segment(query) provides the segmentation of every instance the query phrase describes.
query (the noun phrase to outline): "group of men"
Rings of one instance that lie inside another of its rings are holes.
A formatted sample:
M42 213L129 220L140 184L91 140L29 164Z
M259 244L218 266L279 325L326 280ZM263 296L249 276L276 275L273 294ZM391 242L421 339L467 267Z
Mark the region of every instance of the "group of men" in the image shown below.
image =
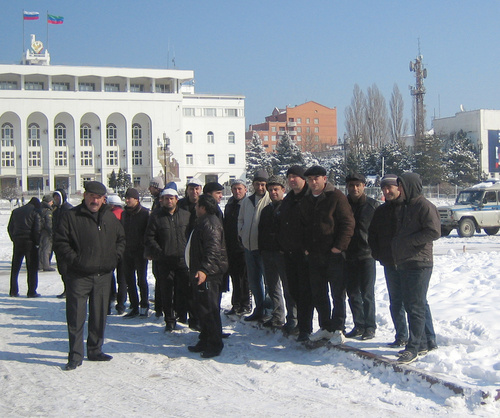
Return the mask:
M365 194L365 177L354 172L346 177L347 196L329 182L324 168L291 166L285 177L271 176L264 170L257 170L252 181L253 193L247 196L246 181L238 179L232 181L230 197L223 214L219 206L224 187L214 181L203 186L196 178L187 182L185 198L180 199L174 182L165 186L160 177L152 178L149 189L154 199L151 212L140 205L138 191L130 187L125 194L126 207L117 215L106 202L106 186L96 181L87 182L82 203L72 209L66 202L66 195L58 189L53 195L57 208L53 213L54 245L58 268L65 285L66 309L70 347L66 371L81 366L83 358L83 330L89 302L87 358L92 361L109 361L112 357L101 352L114 270L121 266L130 301L130 310L124 317L147 316L149 307L147 276L148 260L152 260L155 279L155 316L164 318L166 333L175 330L178 321L200 331L198 343L187 348L207 359L219 355L224 347L220 311L221 292L229 289L228 278L232 283L231 307L225 314L244 316L244 321L260 321L264 327L280 328L288 335L297 335L297 342L327 340L336 346L349 338L372 339L376 329L374 290L376 259L384 266L396 336L390 347L403 347L398 361L408 364L427 351L437 347L430 309L426 297L432 270L432 241L440 237L440 223L436 208L423 197L420 177L412 172L399 176L387 175L380 181L385 203L381 205ZM40 240L40 217L32 208L25 209L24 218L33 218L34 231L14 232L9 222L9 233L14 242L13 271L20 265L19 256L33 257L24 246L38 247ZM346 334L346 295L353 315L354 328ZM36 295L36 283L28 268L28 297ZM313 310L318 312L319 330L313 334ZM11 280L11 297L18 294L16 273L15 283ZM123 314L125 300L120 300L117 305Z

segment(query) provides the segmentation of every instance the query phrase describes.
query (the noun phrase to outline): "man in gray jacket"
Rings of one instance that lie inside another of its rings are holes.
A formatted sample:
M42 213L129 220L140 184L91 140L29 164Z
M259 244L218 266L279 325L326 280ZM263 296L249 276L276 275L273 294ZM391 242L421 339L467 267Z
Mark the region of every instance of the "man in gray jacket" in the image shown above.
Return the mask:
M410 363L416 360L419 353L427 353L427 344L425 333L427 292L432 272L433 262L433 241L440 238L440 220L437 208L422 195L422 182L420 176L415 173L405 173L397 178L398 187L404 202L398 216L396 233L391 244L394 261L396 268L400 273L402 288L403 303L409 319L409 341L397 360L401 363Z

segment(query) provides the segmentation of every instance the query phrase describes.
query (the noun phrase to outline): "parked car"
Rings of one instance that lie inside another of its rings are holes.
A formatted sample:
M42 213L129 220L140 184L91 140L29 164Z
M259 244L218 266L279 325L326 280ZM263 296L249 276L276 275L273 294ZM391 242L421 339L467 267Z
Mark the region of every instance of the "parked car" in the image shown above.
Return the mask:
M454 205L450 206L439 207L438 209L441 221L441 236L448 236L452 230L456 228L460 237L472 237L476 231L478 233L483 229L487 235L495 235L500 229L500 201L499 197L500 187L500 183L496 183L488 181L471 187L460 192Z

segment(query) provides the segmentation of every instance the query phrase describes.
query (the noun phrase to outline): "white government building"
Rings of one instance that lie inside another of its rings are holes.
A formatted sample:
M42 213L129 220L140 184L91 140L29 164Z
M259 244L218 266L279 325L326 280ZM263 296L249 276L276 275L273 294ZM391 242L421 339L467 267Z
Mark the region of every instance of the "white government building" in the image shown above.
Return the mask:
M32 48L26 51L22 65L0 65L0 131L1 140L0 189L17 186L24 192L47 192L61 187L72 193L82 192L84 181L96 180L108 185L109 175L124 169L131 177L134 187L147 188L151 177L160 175L183 189L187 180L194 177L204 182L217 181L223 184L234 178L245 178L245 133L244 96L230 95L194 94L194 70L63 66L51 66L48 51L40 52L40 43L32 35Z

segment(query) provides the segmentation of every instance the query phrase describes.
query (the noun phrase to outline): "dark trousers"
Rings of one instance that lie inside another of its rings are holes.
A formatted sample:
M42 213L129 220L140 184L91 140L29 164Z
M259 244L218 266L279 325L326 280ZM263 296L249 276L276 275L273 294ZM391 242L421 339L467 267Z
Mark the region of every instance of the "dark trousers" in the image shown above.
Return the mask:
M287 322L289 319L290 312L294 312L293 304L296 304L296 319L300 332L310 334L312 331L312 323L314 307L312 302L312 298L309 277L309 269L307 259L304 253L302 251L298 252L285 252L284 257L287 281L287 286L292 300L290 310L287 302ZM285 299L286 297L286 289L285 291Z
M108 309L112 273L88 276L84 277L73 277L67 274L66 287L66 315L68 328L69 342L69 350L68 361L82 361L84 354L84 345L83 338L84 326L87 315L87 301L89 306L87 348L87 357L97 355L102 352L102 347L104 340L104 334Z
M149 291L147 279L147 274L148 260L143 257L142 254L135 255L131 254L126 254L122 261L123 275L126 283L131 309L145 308L149 308ZM140 302L139 299L139 294L137 289L137 285L139 287L140 297Z
M249 286L254 298L255 304L255 313L262 314L264 313L265 291L263 275L264 275L264 266L259 250L254 250L252 251L245 249L245 256Z
M394 266L385 266L384 269L390 304L390 311L396 333L394 338L404 341L408 341L408 331L406 313L403 301L403 287L401 271L396 270ZM432 316L427 300L425 302L426 309L425 318L425 333L427 342L436 343L436 337L433 325Z
M206 288L203 284L202 286L193 285L193 297L196 314L200 328L199 343L206 351L220 352L224 346L222 339L222 327L220 313L220 298L221 300L220 285L221 277L211 277L209 281L207 277Z
M309 263L309 274L311 286L312 299L314 306L317 309L320 328L325 329L331 332L337 330L344 331L345 327L346 311L346 303L345 299L346 295L344 275L344 259L342 254L334 254L330 252L325 254L321 253L311 253L308 255ZM332 314L328 287L330 288L334 305Z
M66 284L67 278L66 280L67 272L67 264L61 260L56 256L57 269L60 275L61 275L61 279L63 283L64 287L64 292L66 292Z
M154 260L152 262L152 271L155 278L154 302L155 311L157 315L158 315L163 312L161 293L159 278L158 263L158 261Z
M240 252L238 253L228 253L228 272L231 278L232 288L232 295L231 299L232 307L237 311L241 309L250 310L252 305L247 273L245 257L244 252Z
M157 263L158 273L157 282L159 282L160 288L161 301L165 322L175 324L178 316L184 322L188 312L190 299L189 290L189 276L188 269L183 259L178 258L175 260L169 260L168 262L160 261Z
M117 267L113 276L111 287L110 300L110 310L111 308L111 303L114 297L116 297L116 308L125 309L125 305L127 298L127 285L125 276L123 270L123 265L121 261Z
M374 330L376 329L375 306L375 290L374 292L376 273L376 264L374 259L370 257L362 260L348 260L345 265L346 289L354 323L357 328Z
M13 245L13 251L11 267L10 286L10 291L9 293L11 296L19 294L18 277L22 264L24 258L25 260L27 275L28 295L34 295L36 292L38 284L38 249L31 240L14 240Z
M278 251L261 250L261 252L265 273L264 278L267 291L273 305L272 315L273 319L284 324L285 320L285 310L282 285L282 280L286 280L286 274L283 254Z
M405 309L408 315L409 335L409 340L405 349L415 354L422 349L427 348L427 341L425 335L426 311L426 297L432 272L432 267L417 269L398 269L401 275L402 291L403 301Z
M39 256L39 269L43 269L45 270L50 268L50 257L52 250L52 235L42 231L40 239Z

